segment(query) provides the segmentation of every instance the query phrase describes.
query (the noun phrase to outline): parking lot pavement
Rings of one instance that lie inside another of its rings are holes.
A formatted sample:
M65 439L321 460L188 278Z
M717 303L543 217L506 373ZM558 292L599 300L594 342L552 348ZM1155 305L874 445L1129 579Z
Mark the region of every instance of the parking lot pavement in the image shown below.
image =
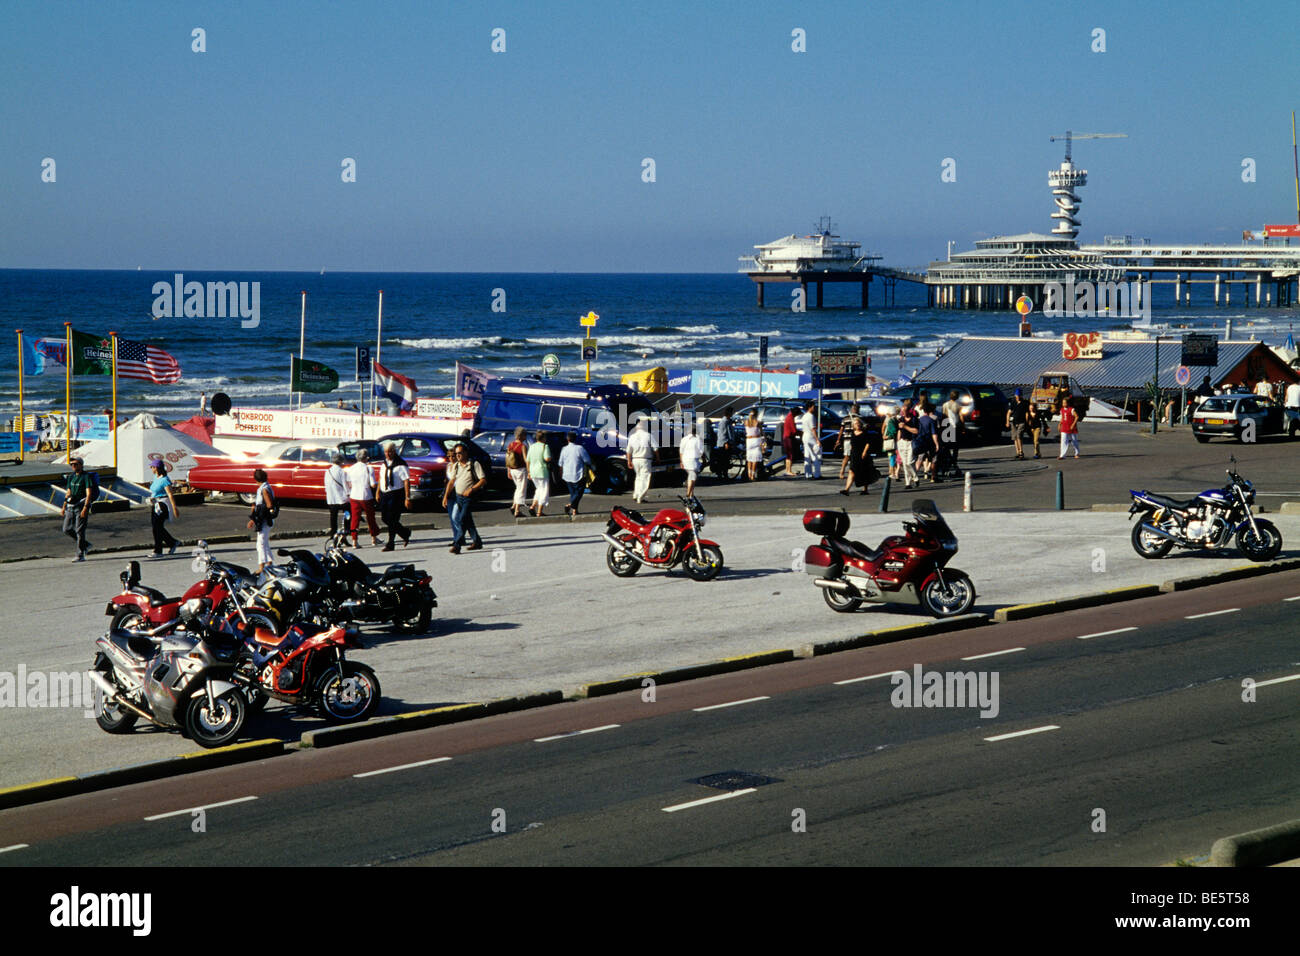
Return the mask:
M430 571L439 600L430 634L414 638L367 627L368 648L355 655L375 667L384 691L383 713L553 689L621 675L861 634L875 628L929 619L916 610L870 608L848 615L831 612L798 564L804 548L818 540L803 530L797 514L711 518L704 534L721 543L727 566L716 582L696 583L679 573L643 571L631 579L617 579L607 570L599 523L541 524L484 528L485 550L449 555L444 532L417 532L412 546L391 556ZM1209 556L1175 554L1161 561L1144 561L1132 552L1125 515L1075 512L945 513L961 544L953 565L969 573L979 593L976 611L1203 573L1245 563L1235 552ZM82 671L93 658L93 640L106 629L105 603L119 590L117 575L125 560L144 553L92 554L84 564L42 558L7 564L0 576L0 671L9 675ZM0 764L0 786L119 766L193 750L193 745L174 733L139 729L122 738L102 733L77 699L66 706L0 708L5 758ZM176 595L197 579L188 556L143 563L144 583ZM321 725L318 719L273 707L249 729L252 736L293 736ZM854 514L851 536L870 545L897 531L904 515ZM1282 556L1300 554L1300 516L1275 517L1287 543ZM247 548L232 546L213 549L228 560L246 560ZM367 547L359 554L374 567L384 555Z

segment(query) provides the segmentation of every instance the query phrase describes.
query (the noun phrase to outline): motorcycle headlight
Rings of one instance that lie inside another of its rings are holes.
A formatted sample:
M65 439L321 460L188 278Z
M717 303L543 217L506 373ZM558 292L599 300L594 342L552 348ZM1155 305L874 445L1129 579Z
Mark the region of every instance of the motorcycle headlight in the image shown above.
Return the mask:
M705 526L706 522L706 516L702 513L696 512L693 517L695 525L701 528Z

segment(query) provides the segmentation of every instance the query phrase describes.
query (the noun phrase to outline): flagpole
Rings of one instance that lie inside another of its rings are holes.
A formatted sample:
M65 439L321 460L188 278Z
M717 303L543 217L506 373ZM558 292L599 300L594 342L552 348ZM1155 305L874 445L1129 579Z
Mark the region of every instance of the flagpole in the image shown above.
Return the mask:
M305 314L306 292L302 289L301 294L300 340L299 362L304 359L305 337ZM299 393L298 407L301 408L301 393Z
M381 354L383 290L379 290L378 295L378 319L375 363L379 362ZM376 398L373 387L374 381L374 363L372 363L371 388L371 395L372 415L376 410Z
M71 401L71 381L73 357L72 352L72 331L70 322L65 322L65 448L66 462L70 467Z
M293 396L294 392L293 387L293 356L291 351L289 354L290 374L289 378L290 382L290 396L289 409L292 414L293 408ZM291 434L293 430L291 426Z
M117 369L118 347L117 333L114 331L110 333L112 340L112 418L110 426L113 448L113 466L115 474L118 466L118 441L116 429L117 405Z
M19 396L19 423L18 427L19 439L19 463L23 464L25 449L25 421L24 398L24 384L23 371L24 357L22 333L21 329L16 330L18 342L18 374Z

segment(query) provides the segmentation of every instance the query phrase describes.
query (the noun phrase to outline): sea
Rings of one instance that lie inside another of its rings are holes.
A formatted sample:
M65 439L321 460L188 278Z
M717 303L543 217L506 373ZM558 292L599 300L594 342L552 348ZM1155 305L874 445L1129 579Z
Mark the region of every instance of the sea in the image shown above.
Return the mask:
M793 285L769 285L765 308L757 308L754 284L743 274L640 274L183 272L183 282L259 282L259 321L252 329L238 317L154 317L155 283L175 283L177 274L145 271L0 270L0 325L32 337L61 337L67 321L78 331L161 346L182 364L182 380L170 386L120 379L117 406L122 417L147 412L172 421L197 413L201 394L227 393L236 406L289 406L289 357L299 351L302 292L306 294L304 355L338 371L339 391L303 399L354 404L362 393L355 379L355 347L368 344L387 368L416 380L421 397L451 397L457 361L494 374L541 374L543 357L552 352L561 359L560 377L582 377L580 315L597 312L598 359L592 364L592 379L609 380L656 365L677 369L757 365L761 335L769 337L768 367L807 371L812 348L866 347L874 374L887 379L914 373L965 335L1017 335L1017 313L927 308L924 287L900 281L891 293L873 281L869 308L862 309L857 285L825 285L824 308L791 309ZM1253 338L1281 346L1298 315L1295 309L1214 306L1211 286L1196 286L1190 306L1173 306L1171 286L1156 286L1151 321L1159 331L1220 330L1231 318L1234 339ZM65 381L61 365L24 381L27 413L63 410ZM18 409L17 339L12 333L0 340L0 414L7 418ZM73 380L73 412L101 413L112 401L107 377L79 376ZM1034 335L1130 328L1124 319L1048 319L1031 313ZM382 335L378 329L379 290L383 291Z

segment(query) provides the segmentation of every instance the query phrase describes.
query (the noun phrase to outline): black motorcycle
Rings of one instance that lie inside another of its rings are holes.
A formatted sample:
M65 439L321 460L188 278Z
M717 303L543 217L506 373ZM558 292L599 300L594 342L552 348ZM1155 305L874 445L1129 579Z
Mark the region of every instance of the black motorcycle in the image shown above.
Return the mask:
M331 608L336 620L360 623L390 622L407 633L425 633L431 624L432 608L438 607L430 576L409 563L391 565L381 573L374 572L358 557L345 548L346 532L342 529L327 540L322 562L330 580Z
M1194 498L1179 500L1145 491L1129 491L1133 499L1128 516L1140 515L1130 537L1136 554L1149 559L1162 558L1173 548L1219 550L1226 548L1235 536L1238 547L1249 560L1260 562L1274 559L1282 548L1282 535L1272 523L1254 515L1251 507L1255 500L1255 486L1236 472L1234 455L1227 470L1229 481L1223 488L1206 490Z

